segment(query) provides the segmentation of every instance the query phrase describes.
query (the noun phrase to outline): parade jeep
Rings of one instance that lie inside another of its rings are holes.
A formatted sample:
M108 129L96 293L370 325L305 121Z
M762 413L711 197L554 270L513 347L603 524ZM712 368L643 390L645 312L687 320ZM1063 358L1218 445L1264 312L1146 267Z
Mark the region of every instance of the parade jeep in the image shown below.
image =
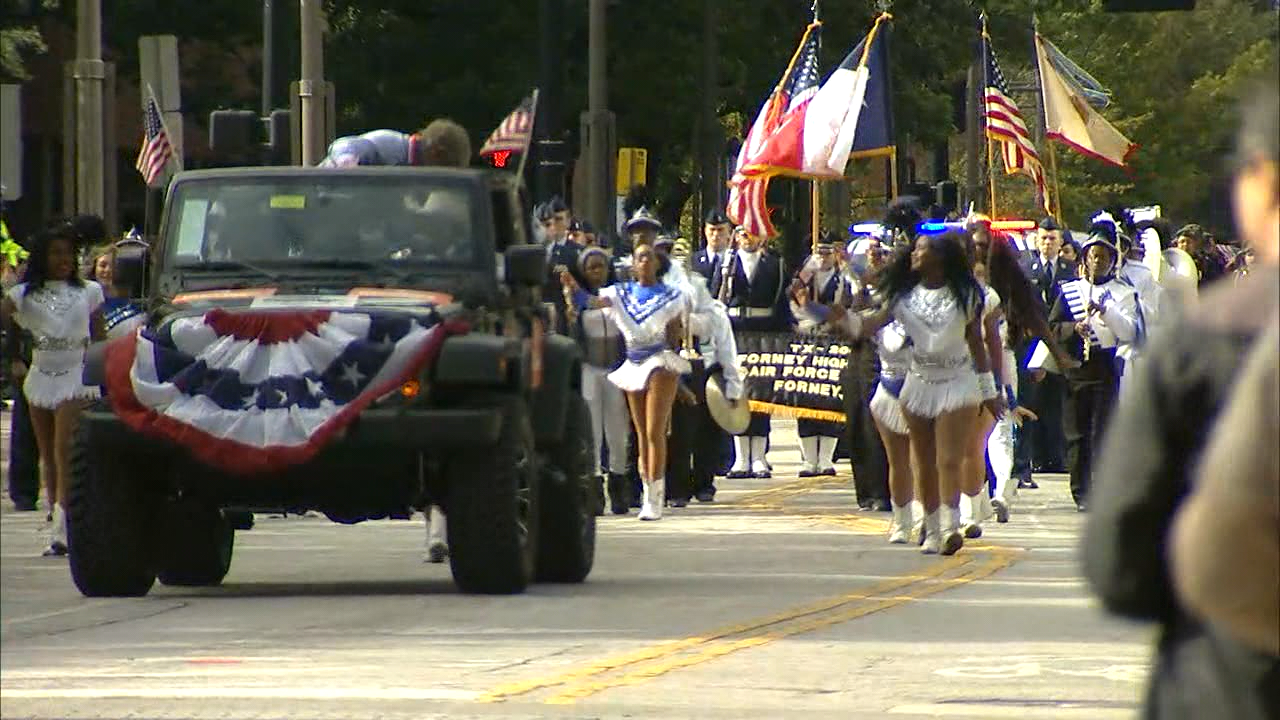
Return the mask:
M592 479L590 419L580 391L580 358L573 342L545 332L540 287L547 276L545 249L530 243L525 194L514 177L487 170L382 167L338 169L255 167L183 172L169 186L156 240L144 256L118 258L117 272L144 276L147 322L136 334L92 346L86 356L85 383L103 387L104 397L85 412L75 441L69 490L69 563L74 583L87 596L141 596L159 582L179 586L217 586L229 570L236 531L252 528L254 513L320 513L342 524L382 518L404 519L435 504L446 513L451 574L463 592L517 593L531 581L582 582L592 569L599 487Z

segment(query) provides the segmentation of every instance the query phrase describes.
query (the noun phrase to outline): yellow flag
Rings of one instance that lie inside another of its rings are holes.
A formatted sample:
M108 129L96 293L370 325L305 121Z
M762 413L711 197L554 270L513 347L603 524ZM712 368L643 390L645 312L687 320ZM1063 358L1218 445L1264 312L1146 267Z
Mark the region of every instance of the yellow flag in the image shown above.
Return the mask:
M1137 147L1089 104L1074 83L1063 76L1049 60L1046 46L1053 47L1048 40L1037 34L1035 38L1042 90L1047 138L1057 140L1085 155L1119 166L1125 166L1128 157Z

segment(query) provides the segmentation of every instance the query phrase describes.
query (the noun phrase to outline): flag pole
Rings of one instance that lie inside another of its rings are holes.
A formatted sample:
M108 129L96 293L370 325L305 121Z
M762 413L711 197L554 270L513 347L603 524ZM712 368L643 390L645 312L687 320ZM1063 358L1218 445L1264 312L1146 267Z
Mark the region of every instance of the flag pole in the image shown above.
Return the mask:
M820 230L819 227L819 200L820 196L818 182L817 180L811 180L811 229L812 233L811 246L811 251L816 253Z
M535 87L532 93L532 103L530 123L530 130L517 170L517 176L522 184L523 183L526 164L529 155L534 134L532 128L536 126L536 117L538 109L539 89Z
M1054 143L1046 137L1045 144L1048 148L1050 160L1050 165L1053 177L1053 205L1056 219L1061 221L1064 216L1063 209L1061 203L1059 180Z
M987 142L988 172L988 181L990 197L990 204L989 209L990 217L993 221L998 218L997 209L996 179L994 159L993 144L991 139L988 135Z
M889 167L890 181L891 200L897 198L899 194L898 171L896 144L891 150L889 158L890 168Z

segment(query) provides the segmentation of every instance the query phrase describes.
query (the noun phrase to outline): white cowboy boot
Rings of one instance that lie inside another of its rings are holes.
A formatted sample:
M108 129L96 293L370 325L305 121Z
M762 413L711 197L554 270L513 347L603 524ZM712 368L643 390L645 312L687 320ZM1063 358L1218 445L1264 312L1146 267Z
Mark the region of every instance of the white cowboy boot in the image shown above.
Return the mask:
M442 563L448 556L447 533L447 526L445 516L438 506L431 505L428 512L427 531L427 552L426 561L433 563Z
M978 513L980 502L977 495L969 495L962 492L959 502L959 529L965 538L974 539L982 536L983 531Z
M895 503L892 507L892 516L888 539L891 544L907 544L912 527L912 509L911 504L899 505Z
M643 494L642 505L637 518L643 521L661 519L663 506L665 498L665 479L662 478L643 482Z
M802 461L802 467L798 474L799 477L812 477L818 475L820 468L818 462L818 446L821 438L816 437L801 437L800 441Z
M771 478L771 466L768 464L766 456L767 436L753 436L751 439L751 467L752 475L757 478Z
M834 463L834 455L837 447L838 439L833 437L818 437L818 450L817 469L820 475L835 475L836 471Z
M733 437L735 454L733 464L725 477L732 478L743 478L750 477L751 469L751 437L743 435Z
M925 515L922 529L923 535L923 540L921 548L921 552L925 554L937 554L940 550L940 528L941 524L940 515L941 508Z
M963 547L964 536L960 529L959 516L959 507L943 505L939 508L940 516L940 543L938 552L943 555L953 555Z

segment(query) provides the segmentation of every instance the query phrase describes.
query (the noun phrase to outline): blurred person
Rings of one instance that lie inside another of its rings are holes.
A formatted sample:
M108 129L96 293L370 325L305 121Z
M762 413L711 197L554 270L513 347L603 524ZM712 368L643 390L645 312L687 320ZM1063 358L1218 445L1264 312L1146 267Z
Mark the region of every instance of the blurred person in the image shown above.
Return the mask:
M1234 213L1242 240L1256 251L1257 267L1239 284L1223 283L1208 289L1173 331L1155 339L1116 412L1099 461L1092 510L1085 526L1083 553L1085 575L1107 609L1128 618L1159 623L1160 633L1142 717L1163 720L1230 718L1240 720L1280 716L1280 665L1276 658L1241 644L1228 633L1212 631L1188 609L1173 585L1167 550L1173 519L1193 485L1214 425L1234 385L1238 382L1244 357L1277 313L1280 294L1280 97L1273 71L1242 104L1233 189ZM1247 530L1234 527L1233 554ZM1224 434L1249 430L1236 426L1223 426ZM1232 484L1253 481L1231 476Z
M7 291L0 305L0 319L7 328L12 321L31 333L35 343L30 367L17 358L9 359L15 376L24 375L23 388L41 458L45 490L53 506L53 524L46 556L65 556L68 551L66 519L67 486L70 481L71 443L84 401L97 396L97 389L82 384L84 356L89 340L103 338L101 308L105 297L99 283L80 279L76 259L77 236L72 225L63 222L35 239L24 280Z
M592 224L585 220L574 218L570 223L568 227L568 240L578 245L583 248L600 246L597 234Z
M1265 334L1256 341L1228 403L1213 430L1193 483L1193 490L1176 515L1171 536L1170 562L1176 590L1189 611L1206 621L1213 630L1273 659L1280 659L1280 533L1280 449L1275 442L1280 434L1280 316L1276 317Z
M691 269L705 278L714 297L720 285L718 279L730 249L731 236L733 228L729 219L720 208L709 210L704 220L703 229L706 244L704 248L695 253L691 261Z

